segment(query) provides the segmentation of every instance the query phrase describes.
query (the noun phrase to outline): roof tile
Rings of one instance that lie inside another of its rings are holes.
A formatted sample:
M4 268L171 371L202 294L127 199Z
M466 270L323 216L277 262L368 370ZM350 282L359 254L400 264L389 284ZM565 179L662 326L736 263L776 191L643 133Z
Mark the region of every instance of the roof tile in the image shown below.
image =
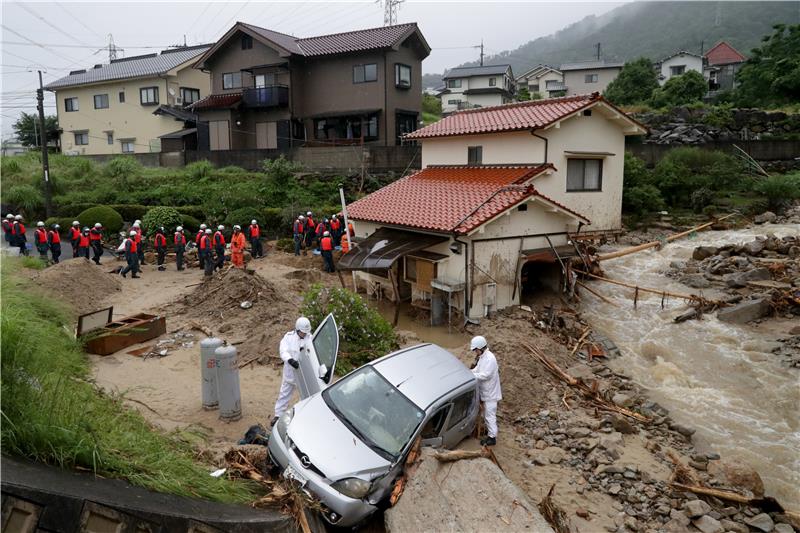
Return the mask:
M746 61L745 57L729 44L725 41L721 41L709 50L705 55L709 65L721 65L733 63L737 63Z
M204 109L219 109L232 107L241 101L242 95L241 91L236 93L220 94L212 94L188 106L194 111Z

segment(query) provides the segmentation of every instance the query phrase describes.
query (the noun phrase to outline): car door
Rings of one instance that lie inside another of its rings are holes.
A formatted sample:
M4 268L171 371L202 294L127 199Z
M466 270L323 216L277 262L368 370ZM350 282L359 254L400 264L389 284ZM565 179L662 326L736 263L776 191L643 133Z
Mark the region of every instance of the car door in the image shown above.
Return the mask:
M437 409L431 417L427 420L420 433L421 441L421 446L441 447L443 443L443 431L451 409L451 405L447 404Z
M473 389L461 393L453 399L451 414L443 433L443 446L446 448L455 448L461 441L472 433L477 419L478 411L478 400L476 391Z
M337 325L333 315L329 314L319 325L311 337L305 340L299 362L297 382L301 398L306 398L323 390L332 382L339 344L339 338Z

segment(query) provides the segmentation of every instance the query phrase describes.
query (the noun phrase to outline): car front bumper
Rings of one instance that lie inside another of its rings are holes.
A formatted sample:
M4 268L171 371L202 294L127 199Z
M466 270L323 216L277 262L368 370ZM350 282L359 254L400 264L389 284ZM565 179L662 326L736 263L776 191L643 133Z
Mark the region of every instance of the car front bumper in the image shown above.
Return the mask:
M270 457L273 463L281 469L282 475L286 476L286 470L288 466L293 473L292 478L303 486L303 490L323 504L322 514L326 521L337 526L347 527L356 525L376 511L377 507L363 500L351 498L335 490L325 478L302 466L299 459L289 448L288 443L278 434L277 424L273 427L270 437L268 447Z

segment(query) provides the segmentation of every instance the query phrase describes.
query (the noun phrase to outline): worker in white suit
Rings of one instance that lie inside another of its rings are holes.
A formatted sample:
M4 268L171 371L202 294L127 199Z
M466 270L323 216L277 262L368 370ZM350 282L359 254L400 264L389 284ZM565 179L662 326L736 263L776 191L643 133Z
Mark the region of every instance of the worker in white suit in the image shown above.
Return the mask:
M470 348L476 355L476 360L473 366L472 371L478 381L480 400L483 404L485 425L487 430L487 437L481 440L481 446L495 446L498 431L496 422L497 404L502 399L502 395L497 361L495 355L488 349L486 339L482 336L476 336L471 341Z
M274 408L274 417L270 425L274 425L277 421L286 411L296 386L295 371L299 366L300 354L305 348L305 338L311 334L311 323L307 317L299 317L296 322L294 330L286 333L280 342L279 351L280 356L284 363L280 390Z

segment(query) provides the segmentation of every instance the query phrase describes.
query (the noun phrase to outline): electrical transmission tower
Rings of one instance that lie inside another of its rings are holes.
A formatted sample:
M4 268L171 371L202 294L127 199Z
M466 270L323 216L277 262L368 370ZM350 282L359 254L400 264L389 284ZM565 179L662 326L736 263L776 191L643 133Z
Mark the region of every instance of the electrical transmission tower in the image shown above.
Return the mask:
M113 35L109 33L108 38L109 36L108 52L109 62L113 60L117 59L117 52L123 49L116 47L113 39Z
M406 0L378 0L383 4L384 8L384 26L397 24L398 20L398 11L399 5Z

